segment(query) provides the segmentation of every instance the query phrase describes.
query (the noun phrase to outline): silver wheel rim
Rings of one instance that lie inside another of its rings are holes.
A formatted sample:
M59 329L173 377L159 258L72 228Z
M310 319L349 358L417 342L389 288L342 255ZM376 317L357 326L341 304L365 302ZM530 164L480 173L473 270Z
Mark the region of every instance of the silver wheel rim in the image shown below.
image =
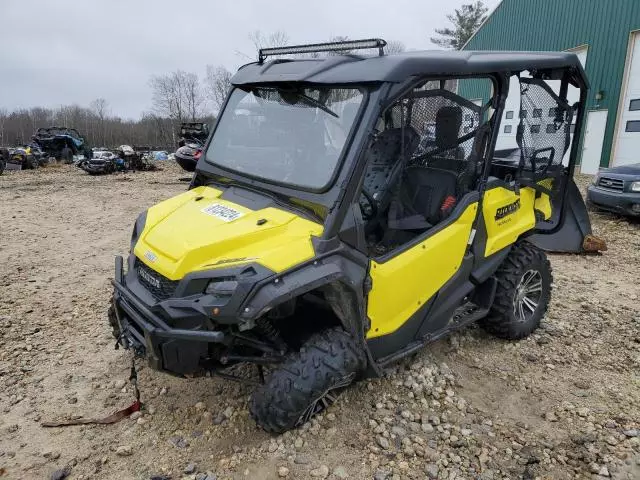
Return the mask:
M353 382L356 374L355 373L351 373L338 381L326 390L311 403L299 418L295 425L297 427L309 421L313 417L319 413L327 409L330 405L334 404L342 391Z
M514 314L519 322L525 322L533 316L539 304L543 291L542 276L538 270L528 270L522 277L518 286L517 285L514 301Z

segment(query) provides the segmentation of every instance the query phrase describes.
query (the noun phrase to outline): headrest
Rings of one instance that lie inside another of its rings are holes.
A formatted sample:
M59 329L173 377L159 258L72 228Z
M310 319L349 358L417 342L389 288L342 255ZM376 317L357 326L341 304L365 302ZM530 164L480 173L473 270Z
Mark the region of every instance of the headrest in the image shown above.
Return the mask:
M395 163L403 152L403 141L404 143L404 153L407 158L411 156L418 144L419 136L412 127L408 126L403 128L393 128L385 130L378 134L370 147L369 154L373 163L380 164L380 163L391 164Z
M462 109L457 106L447 106L439 109L436 115L436 129L435 134L437 147L440 149L452 149L456 147L462 122Z

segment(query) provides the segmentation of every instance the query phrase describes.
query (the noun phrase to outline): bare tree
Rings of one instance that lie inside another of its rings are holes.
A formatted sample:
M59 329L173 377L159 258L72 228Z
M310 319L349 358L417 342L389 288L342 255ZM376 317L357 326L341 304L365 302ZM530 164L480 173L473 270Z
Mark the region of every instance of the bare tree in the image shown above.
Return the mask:
M276 31L269 34L265 34L259 30L255 30L249 34L249 38L252 42L256 50L263 48L272 47L281 47L286 46L289 42L289 37L285 32L281 31Z
M178 86L175 82L172 74L164 74L150 77L150 85L153 91L152 98L154 110L159 114L163 116L169 117L179 122L182 121L185 115L183 103Z
M171 118L179 123L188 119L195 120L201 115L201 108L203 100L198 78L196 74L178 70L169 74L152 76L150 80L150 85L153 91L153 101L154 109L159 115Z
M6 109L0 108L0 146L6 145L7 143L6 139L5 138L5 125L8 118L8 113Z
M101 145L105 145L107 136L105 120L109 112L109 108L107 100L103 98L98 98L92 102L91 101L90 107L93 112L97 117L99 122L99 126ZM87 116L86 121L86 128L89 132L89 116Z
M201 108L204 100L202 94L198 76L193 73L189 73L181 72L180 79L181 90L185 100L185 107L187 114L191 121L195 121L202 115Z
M400 41L395 40L391 40L387 42L387 46L384 49L386 53L390 54L401 53L405 51L406 49L404 43Z
M109 108L107 100L103 98L96 98L90 105L91 108L102 122L105 119L109 112Z
M205 80L206 91L208 99L210 100L216 113L219 112L231 87L231 83L232 73L222 66L207 65L207 70Z
M459 9L455 9L453 14L447 15L447 19L451 22L453 28L436 29L435 32L441 37L431 37L431 42L445 48L460 50L467 42L485 20L488 9L481 0L474 3L465 4Z

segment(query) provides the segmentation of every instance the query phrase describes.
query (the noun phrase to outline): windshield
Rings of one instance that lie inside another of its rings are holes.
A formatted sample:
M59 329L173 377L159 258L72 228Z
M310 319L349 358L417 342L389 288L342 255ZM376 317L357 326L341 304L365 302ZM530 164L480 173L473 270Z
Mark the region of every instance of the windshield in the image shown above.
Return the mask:
M234 90L221 117L205 156L206 161L215 165L269 181L281 183L306 189L321 189L327 186L333 175L363 99L363 94L357 89L315 87L311 88L270 88L259 87L247 91L240 89Z

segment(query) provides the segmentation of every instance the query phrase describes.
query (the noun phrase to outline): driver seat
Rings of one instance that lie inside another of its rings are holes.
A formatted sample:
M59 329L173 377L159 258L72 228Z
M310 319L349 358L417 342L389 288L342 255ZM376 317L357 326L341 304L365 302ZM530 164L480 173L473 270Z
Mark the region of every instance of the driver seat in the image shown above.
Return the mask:
M416 131L410 125L405 127L391 128L380 132L374 139L366 153L366 168L363 187L374 199L380 212L385 210L391 200L391 186L396 183L402 167L404 158L410 158L418 143L419 137Z
M450 214L458 200L458 187L459 175L457 171L431 166L414 166L406 169L402 176L400 184L390 204L388 215L388 228L395 230L427 230L446 218ZM437 152L454 152L454 163L460 162L464 157L464 151L458 144L458 138L462 122L462 109L457 106L447 106L439 109L436 115L436 132L435 145ZM428 164L441 164L436 161Z

